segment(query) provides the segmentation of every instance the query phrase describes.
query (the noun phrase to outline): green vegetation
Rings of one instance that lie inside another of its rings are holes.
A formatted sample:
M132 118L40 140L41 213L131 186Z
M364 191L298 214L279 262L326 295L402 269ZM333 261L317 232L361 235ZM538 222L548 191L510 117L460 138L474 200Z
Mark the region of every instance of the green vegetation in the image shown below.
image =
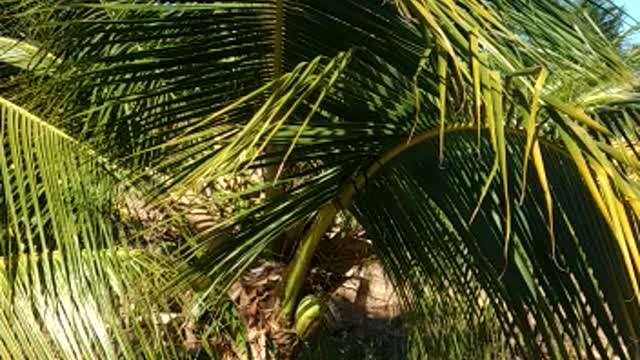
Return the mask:
M402 311L389 324L400 332L396 356L404 358L551 358L640 358L640 189L638 51L625 45L624 13L610 1L530 0L279 0L187 2L0 0L0 291L0 358L32 359L129 358L292 358L298 356L387 357L385 341L367 340L368 324L332 331L333 294L349 277L350 269L374 261L383 266Z

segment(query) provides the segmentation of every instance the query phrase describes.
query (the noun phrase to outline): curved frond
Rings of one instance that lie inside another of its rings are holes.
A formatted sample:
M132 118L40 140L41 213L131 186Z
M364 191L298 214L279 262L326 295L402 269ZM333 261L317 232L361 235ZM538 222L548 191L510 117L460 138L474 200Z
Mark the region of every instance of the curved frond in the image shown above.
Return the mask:
M173 357L176 349L172 341L168 341L170 326L163 325L159 319L161 312L168 311L168 304L159 295L173 269L168 259L129 249L124 232L112 218L112 203L116 181L107 163L86 147L61 131L0 97L0 287L4 295L0 305L0 352L3 357L20 359L69 358L136 358L141 354Z
M464 191L433 184L429 190L448 197L450 192L465 198L453 201L455 207L466 201L464 211L454 207L451 214L429 215L434 237L445 237L449 228L467 233L470 238L492 239L493 265L518 253L516 278L506 279L508 268L474 268L477 255L462 247L441 256L448 259L458 252L463 262L459 282L466 284L469 270L486 279L479 281L484 290L492 292L509 286L526 286L527 295L506 293L504 303L494 303L496 311L502 312L506 331L516 337L519 350L533 354L587 351L583 345L565 344L556 322L571 326L603 355L612 351L622 356L635 356L640 292L637 281L640 259L637 249L638 186L627 173L636 159L617 156L610 149L612 125L596 114L596 104L605 102L604 91L618 87L632 92L633 72L624 59L580 18L567 3L564 8L546 1L521 3L495 2L495 10L475 2L450 2L402 1L405 18L398 16L392 20L405 27L407 20L416 22L415 34L425 33L410 39L427 50L403 52L403 64L414 64L411 72L375 47L353 51L352 58L309 124L295 117L272 136L252 139L255 148L268 151L245 164L259 166L284 154L278 148L268 149L263 143L282 144L309 136L309 142L299 141L291 155L318 159L313 171L327 179L324 195L333 190L333 198L320 204L303 237L300 253L312 253L332 215L350 202L349 196L385 166L392 168L406 153L410 154L437 135L437 150L421 154L422 161L437 161L434 169L468 167L475 150L485 157L484 169L462 168L453 178L467 183ZM580 192L591 208L598 234L609 247L592 252L589 238L573 234L578 219L567 219L563 185ZM410 264L419 268L421 259L402 260L402 250L384 242L381 250L388 250L388 264L398 276ZM549 300L552 280L537 277L554 277L558 267L571 274L560 299ZM240 237L242 244L278 238L276 227L269 235L251 225ZM520 5L540 15L538 25L525 28ZM465 137L465 153L458 149L457 130L475 133L475 144ZM563 154L566 171L557 170L558 159L549 160L547 145ZM220 152L247 151L247 147L232 142L220 142ZM397 206L410 202L421 208L430 202L422 198L392 199ZM410 232L427 220L409 215L403 226ZM576 245L564 256L556 248L568 235ZM390 192L405 191L412 177L397 180ZM618 132L630 135L635 127L618 121ZM295 216L300 220L312 215L301 204ZM609 260L608 271L591 278L590 274ZM532 273L543 256L546 266L540 274ZM559 257L567 257L576 267L569 270ZM579 325L594 315L599 325ZM379 237L390 236L391 226L376 233ZM292 190L304 192L311 183L305 183ZM536 335L544 336L546 344L533 342ZM554 302L561 300L572 309L568 310ZM487 210L487 203L498 205L497 210ZM557 184L568 179L580 185ZM478 227L464 225L494 221ZM531 327L529 315L533 316L537 327ZM524 306L513 299L524 296ZM437 266L425 263L423 271ZM538 305L539 300L541 313L530 309ZM334 6L337 19L342 8ZM448 271L456 266L439 265ZM518 317L516 325L507 319ZM539 233L530 234L534 225Z
M372 178L355 203L356 212L373 240L374 248L393 275L399 289L404 289L414 310L420 314L421 299L430 299L430 292L456 295L443 301L464 301L471 322L483 315L487 305L496 311L502 326L513 338L519 351L538 357L541 350L554 358L583 357L595 349L601 356L611 357L613 353L632 358L638 338L639 311L636 299L637 273L625 271L626 254L616 246L617 238L594 201L587 200L589 192L567 151L541 141L539 154L545 161L546 184L553 193L553 219L549 222L544 189L535 165L530 164L527 194L521 204L516 198L503 199L501 181L493 181L477 212L479 193L490 176L494 156L487 138L483 136L481 153L475 151L475 132L468 130L450 134L447 150L449 162L443 167L437 161L438 144L435 137L402 154L396 161L385 166ZM510 135L508 145L511 192L517 193L521 185L521 153L527 139L524 133ZM511 243L505 257L504 251L506 200L512 203ZM631 215L631 236L638 238L638 217ZM619 202L620 209L629 207L630 203ZM482 297L491 304L482 304ZM478 215L470 222L474 212Z

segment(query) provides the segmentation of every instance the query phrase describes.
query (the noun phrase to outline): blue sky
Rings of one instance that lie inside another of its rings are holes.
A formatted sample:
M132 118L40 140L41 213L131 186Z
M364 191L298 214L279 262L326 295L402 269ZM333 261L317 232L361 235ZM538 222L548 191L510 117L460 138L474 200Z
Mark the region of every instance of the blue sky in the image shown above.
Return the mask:
M637 20L640 21L640 0L618 0L618 3L624 5L629 14Z
M636 21L640 21L640 0L616 0L618 4L624 5L626 10ZM640 42L640 33L636 31L631 38L631 41L636 43Z

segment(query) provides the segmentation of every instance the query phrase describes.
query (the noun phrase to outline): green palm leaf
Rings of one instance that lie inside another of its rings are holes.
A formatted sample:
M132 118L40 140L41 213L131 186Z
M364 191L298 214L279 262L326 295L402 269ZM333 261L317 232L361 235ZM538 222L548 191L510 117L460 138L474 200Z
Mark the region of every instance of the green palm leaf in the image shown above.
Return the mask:
M160 312L168 311L168 304L159 294L166 284L174 266L167 258L152 256L140 250L130 250L123 230L112 218L115 179L107 163L88 148L61 131L0 97L0 203L2 211L0 218L0 286L4 295L0 307L0 321L2 328L0 352L6 358L116 358L121 355L132 359L143 353L149 356L175 357L176 348L168 339L170 327L159 322ZM153 295L159 296L151 302Z
M283 317L293 314L316 246L339 211L354 207L374 239L374 247L404 293L407 306L420 315L424 288L453 287L472 310L478 288L486 292L505 332L514 339L514 350L528 355L562 357L593 347L601 354L636 357L640 306L638 232L640 190L637 184L637 100L634 55L625 56L571 1L399 0L384 4L371 0L327 1L296 1L168 3L71 2L59 7L37 1L10 7L12 15L27 7L17 26L42 25L29 35L63 61L54 74L29 91L37 94L36 107L69 132L91 140L100 153L125 158L118 164L144 172L139 178L162 178L154 193L166 196L199 189L219 176L252 168L278 168L276 180L254 191L289 184L285 192L225 221L208 233L201 269L213 279L204 302L216 307L230 283L288 229L301 222L308 223L290 267L283 300ZM34 186L28 175L5 175L18 182L11 196L27 199L19 192ZM38 200L5 205L26 214L38 213ZM47 191L67 200L69 194L45 182ZM583 199L586 205L577 208L575 198Z
M474 133L469 130L450 135L447 150L450 160L444 168L437 163L437 142L435 136L400 156L397 161L382 168L355 203L360 218L371 235L375 247L394 276L399 288L408 289L413 306L418 307L428 288L444 291L450 286L468 306L471 317L480 316L477 288L469 287L469 273L475 278L470 283L481 284L496 309L510 308L502 321L507 331L521 336L521 346L534 357L542 346L555 358L580 357L588 348L596 348L600 354L625 353L624 344L633 344L637 336L637 305L627 300L634 298L634 283L627 273L613 233L593 202L576 203L575 199L584 197L588 190L579 180L578 172L567 153L543 142L541 154L547 164L548 184L554 195L554 220L551 225L546 216L544 193L531 164L528 193L522 205L510 198L513 219L511 243L506 259L503 254L505 207L500 183L491 186L476 219L469 223L482 187L490 173L492 164L491 147L485 136L480 157L476 155ZM519 156L525 143L525 133L511 135L509 144L511 192L517 192L521 184L517 184L522 164ZM549 241L549 226L555 234L555 241ZM541 331L548 336L536 338ZM585 339L585 343L577 343L576 339Z
M60 63L59 59L57 59L51 54L44 53L38 48L22 41L4 37L0 37L0 62L8 64L24 70L32 71L37 73L41 73L49 71L56 65Z

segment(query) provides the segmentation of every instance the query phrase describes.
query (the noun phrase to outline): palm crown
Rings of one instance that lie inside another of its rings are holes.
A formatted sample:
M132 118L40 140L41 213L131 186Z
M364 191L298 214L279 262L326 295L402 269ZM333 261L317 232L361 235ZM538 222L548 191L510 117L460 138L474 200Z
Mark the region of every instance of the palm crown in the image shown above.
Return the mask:
M623 357L637 357L640 316L639 189L638 184L636 55L570 1L398 0L386 3L366 0L317 1L113 2L1 1L0 54L1 127L0 131L2 288L9 296L2 303L0 353L11 357L28 348L27 358L66 357L175 356L179 346L171 338L177 330L157 319L175 305L219 315L228 286L259 257L292 255L282 293L280 318L292 321L316 247L340 211L351 211L364 226L376 252L408 307L421 320L425 290L452 288L473 316L479 316L478 293L485 293L516 353L564 358L587 349ZM221 176L238 174L264 168L268 180L233 196L241 198L266 191L270 196L247 209L233 213L202 233L190 234L178 216L167 219L182 231L177 246L147 252L141 235L115 216L132 198L149 200L161 212L176 214L170 199L197 194ZM281 243L284 231L301 227L295 245Z

